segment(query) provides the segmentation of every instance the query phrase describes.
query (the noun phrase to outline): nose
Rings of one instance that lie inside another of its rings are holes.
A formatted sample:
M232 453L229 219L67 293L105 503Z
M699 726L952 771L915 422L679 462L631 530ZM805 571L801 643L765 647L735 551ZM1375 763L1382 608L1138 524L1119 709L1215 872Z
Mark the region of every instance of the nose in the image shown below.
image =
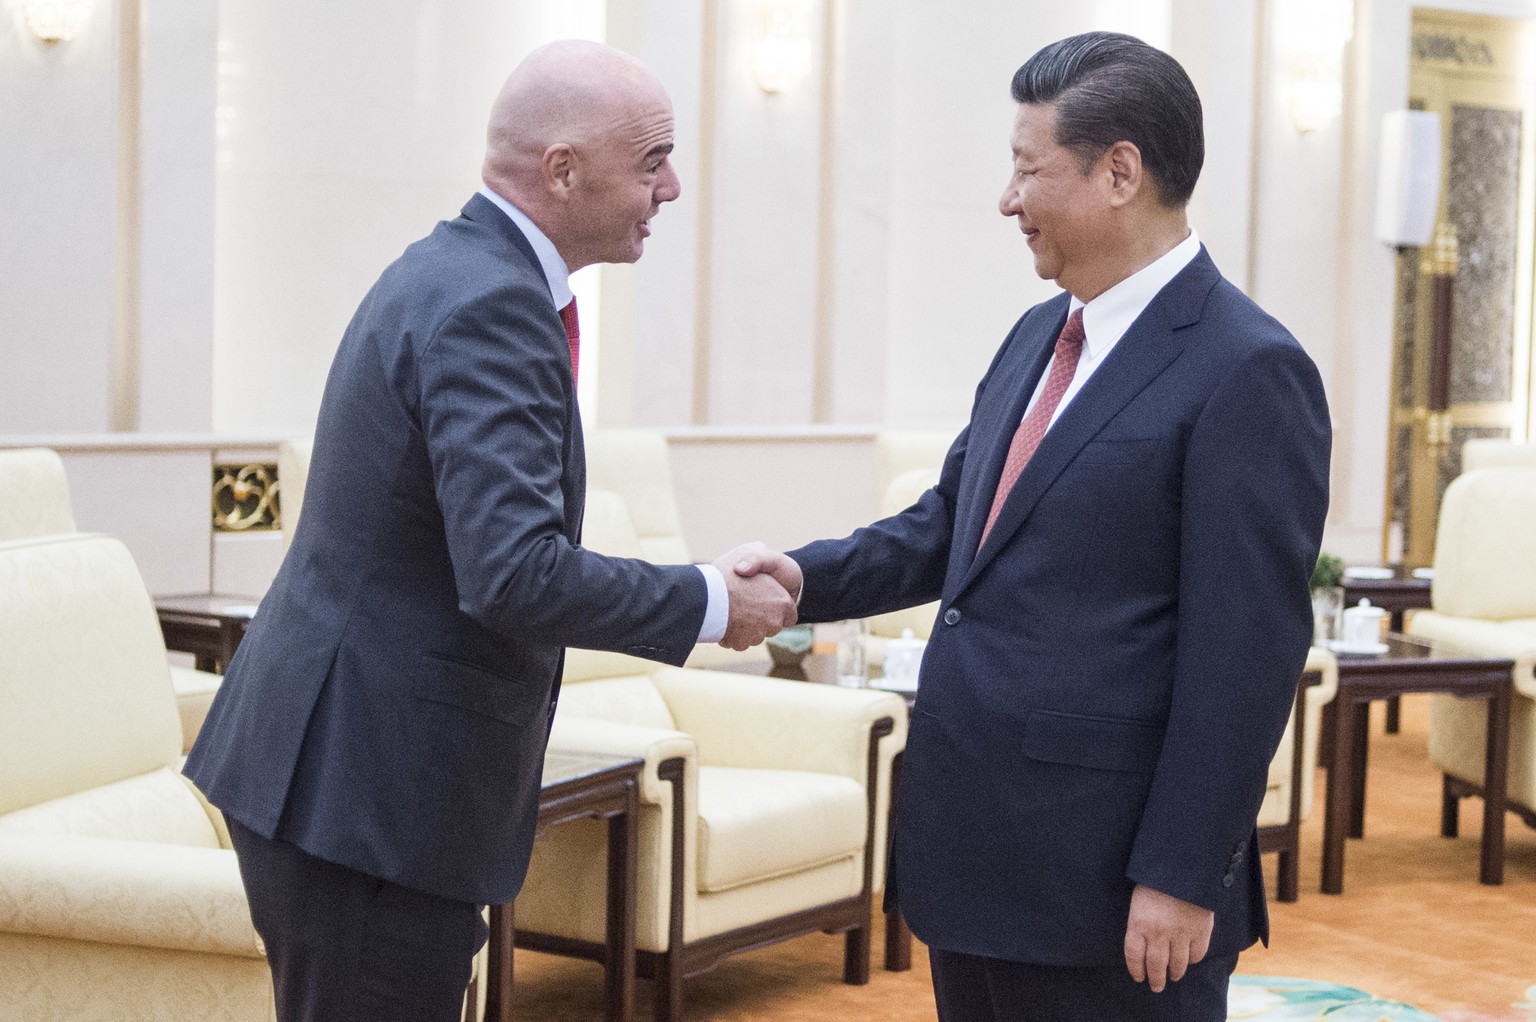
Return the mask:
M681 187L680 180L669 159L662 166L657 181L655 192L655 199L658 204L675 200L681 195Z
M1017 192L1011 182L1005 188L999 200L999 212L1006 217L1015 217L1021 212Z

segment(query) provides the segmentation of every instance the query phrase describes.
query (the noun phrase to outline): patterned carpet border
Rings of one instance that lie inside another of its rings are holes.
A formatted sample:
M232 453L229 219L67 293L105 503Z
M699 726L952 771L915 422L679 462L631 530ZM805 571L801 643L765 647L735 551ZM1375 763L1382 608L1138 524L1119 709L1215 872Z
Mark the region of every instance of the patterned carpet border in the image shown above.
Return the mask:
M1254 1022L1435 1022L1441 1020L1409 1005L1380 999L1361 990L1325 982L1282 977L1234 976L1229 987L1228 1020L1248 1020Z
M1358 989L1325 982L1284 977L1240 976L1232 977L1229 992L1228 1022L1243 1020L1250 1022L1443 1022L1438 1018L1406 1004L1381 999ZM1524 1000L1512 1006L1536 1022L1536 984L1524 992Z

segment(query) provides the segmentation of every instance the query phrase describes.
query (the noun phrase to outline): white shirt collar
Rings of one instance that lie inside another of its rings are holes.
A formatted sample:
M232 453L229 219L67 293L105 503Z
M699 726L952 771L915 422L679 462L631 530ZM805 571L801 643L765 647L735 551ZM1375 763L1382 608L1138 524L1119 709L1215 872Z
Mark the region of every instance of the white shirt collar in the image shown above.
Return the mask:
M1096 362L1120 339L1162 289L1198 255L1201 243L1192 227L1186 238L1152 263L1116 284L1085 304L1072 296L1068 313L1080 308L1084 310L1085 344L1090 360Z
M569 282L569 269L553 243L528 216L502 196L487 188L481 188L480 193L492 202L506 214L522 232L534 250L546 279L557 310L564 309L574 298Z

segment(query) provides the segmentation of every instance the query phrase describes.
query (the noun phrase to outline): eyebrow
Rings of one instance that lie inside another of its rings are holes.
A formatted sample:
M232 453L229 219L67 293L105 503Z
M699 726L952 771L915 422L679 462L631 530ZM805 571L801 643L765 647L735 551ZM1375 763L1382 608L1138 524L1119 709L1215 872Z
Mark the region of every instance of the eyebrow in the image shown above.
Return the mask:
M671 143L666 143L654 147L645 154L645 159L649 159L654 157L670 155L674 150L675 146Z

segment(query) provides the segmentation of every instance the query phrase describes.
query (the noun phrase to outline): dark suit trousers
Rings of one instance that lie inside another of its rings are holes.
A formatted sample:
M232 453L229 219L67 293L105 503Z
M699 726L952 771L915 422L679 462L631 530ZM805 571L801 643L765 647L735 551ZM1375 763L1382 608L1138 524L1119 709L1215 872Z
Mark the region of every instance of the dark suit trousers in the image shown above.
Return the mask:
M460 1017L473 959L488 934L478 906L449 900L397 885L315 857L284 841L267 839L230 819L228 823L255 927L264 942L273 975L278 1022L456 1022Z
M1183 978L1154 994L1145 983L1134 983L1124 965L1081 968L1034 965L930 948L930 963L940 1022L1226 1022L1228 983L1238 957L1207 958L1189 968Z

